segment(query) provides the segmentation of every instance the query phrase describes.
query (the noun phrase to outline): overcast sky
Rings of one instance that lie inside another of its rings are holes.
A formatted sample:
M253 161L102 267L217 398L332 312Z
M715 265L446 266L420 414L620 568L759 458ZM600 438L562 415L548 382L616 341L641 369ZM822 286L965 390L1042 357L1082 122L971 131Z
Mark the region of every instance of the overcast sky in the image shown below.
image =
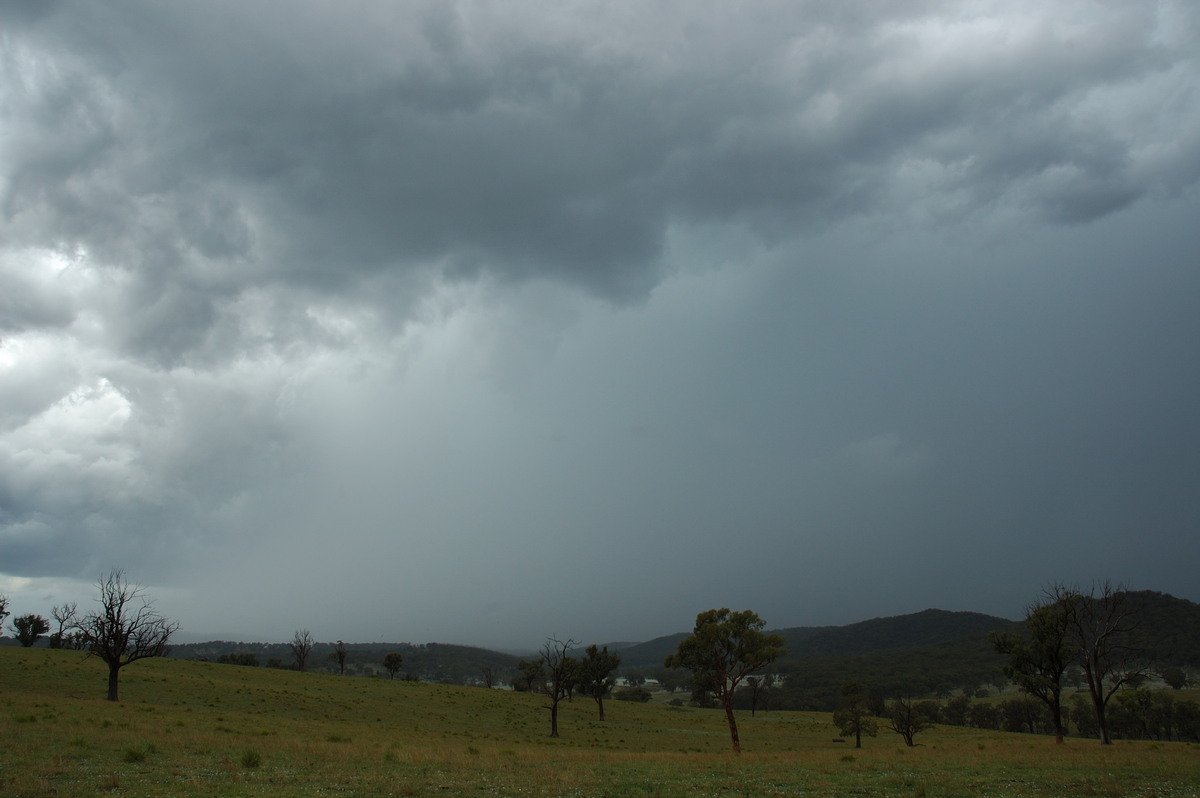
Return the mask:
M1188 0L1149 2L696 2L20 2L0 3L0 587L19 614L91 597L97 577L120 566L192 637L279 641L306 627L320 640L443 642L533 648L549 634L589 641L638 640L689 629L699 610L755 609L772 627L837 624L937 607L1017 617L1047 583L1111 579L1200 601L1200 7Z

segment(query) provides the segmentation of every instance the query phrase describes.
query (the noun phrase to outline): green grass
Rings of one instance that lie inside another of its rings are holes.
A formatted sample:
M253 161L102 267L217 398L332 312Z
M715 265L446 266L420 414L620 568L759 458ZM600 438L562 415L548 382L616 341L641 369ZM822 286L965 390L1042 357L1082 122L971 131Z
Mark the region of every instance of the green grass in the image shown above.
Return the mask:
M536 696L421 683L310 674L162 659L135 663L122 672L120 704L104 701L105 671L101 663L74 652L4 648L0 650L0 796L342 796L501 795L544 796L1138 796L1200 796L1200 746L1171 743L1121 743L1108 747L1078 739L1058 747L1048 738L939 727L917 736L922 746L907 750L892 733L865 740L861 751L837 742L827 714L784 712L738 716L745 754L733 756L721 712L610 701L605 724L596 720L594 701L578 698L562 707L559 739L550 739L544 700Z

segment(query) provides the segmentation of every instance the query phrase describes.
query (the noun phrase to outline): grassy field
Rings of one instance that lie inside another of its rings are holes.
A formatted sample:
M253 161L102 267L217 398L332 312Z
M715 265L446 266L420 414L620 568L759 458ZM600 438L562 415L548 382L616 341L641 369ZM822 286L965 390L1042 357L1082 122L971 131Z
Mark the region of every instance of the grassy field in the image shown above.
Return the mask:
M782 712L739 717L745 754L733 755L720 711L610 702L605 723L597 722L594 701L577 698L562 709L559 740L548 738L548 714L540 697L495 690L290 672L166 659L137 662L123 671L120 704L104 701L106 671L100 662L73 652L0 647L0 796L420 796L424 795L627 796L1200 796L1200 746L1175 743L1119 743L1108 748L1084 739L1057 746L1048 738L939 727L918 735L919 748L906 748L892 732L865 741L861 751L839 742L827 714Z

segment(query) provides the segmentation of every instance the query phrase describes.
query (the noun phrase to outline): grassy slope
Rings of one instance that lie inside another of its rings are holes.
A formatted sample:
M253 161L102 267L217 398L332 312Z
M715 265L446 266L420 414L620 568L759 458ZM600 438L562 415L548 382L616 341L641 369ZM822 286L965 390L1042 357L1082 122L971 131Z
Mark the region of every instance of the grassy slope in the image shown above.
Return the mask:
M1182 744L1124 743L1108 748L1080 740L1058 748L1045 738L937 728L917 737L924 746L905 750L892 733L867 742L861 752L835 742L828 715L778 712L740 719L745 755L733 756L720 712L611 702L607 723L596 722L594 702L582 699L563 705L561 739L549 740L547 714L542 697L443 685L298 673L174 660L139 661L123 671L121 704L104 702L104 666L75 652L0 648L0 794L7 796L93 795L302 796L330 793L346 795L846 795L1196 795L1200 790L1200 748Z

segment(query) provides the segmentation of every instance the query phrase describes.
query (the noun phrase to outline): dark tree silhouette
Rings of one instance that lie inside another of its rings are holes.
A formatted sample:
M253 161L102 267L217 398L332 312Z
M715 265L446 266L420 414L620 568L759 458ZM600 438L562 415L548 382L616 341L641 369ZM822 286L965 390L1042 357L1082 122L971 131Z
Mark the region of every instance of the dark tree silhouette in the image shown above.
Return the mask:
M339 639L336 643L334 650L329 656L332 660L337 662L339 669L339 675L344 675L348 651L344 642Z
M1072 599L1056 597L1053 587L1046 591L1042 601L1027 608L1024 634L1005 633L999 634L993 633L993 643L997 651L1008 658L1003 670L1022 690L1042 701L1050 712L1057 743L1063 743L1065 734L1061 696L1065 671L1076 657L1077 651L1070 639L1072 608Z
M72 648L79 649L82 645L82 638L78 631L71 631L76 628L78 611L76 602L72 602L60 606L55 605L52 609L52 618L57 624L57 631L51 634L49 638L49 644L52 649Z
M107 664L109 671L107 700L118 701L119 671L125 666L140 659L163 656L168 652L168 639L178 628L178 623L167 620L153 609L152 602L145 596L142 587L128 584L122 570L115 570L98 582L99 596L97 600L98 609L79 620L77 628L90 655L95 655Z
M1188 678L1185 672L1181 668L1172 666L1163 669L1160 675L1165 684L1175 690L1179 690L1188 685Z
M542 684L542 691L550 701L549 707L551 720L551 737L558 737L558 714L560 701L567 696L572 683L577 677L574 666L575 662L567 653L577 644L573 639L563 641L551 636L542 647L540 661L545 673L545 680Z
M396 674L401 668L403 661L403 656L397 652L390 652L383 658L383 666L388 671L390 678L394 680Z
M14 618L12 628L16 638L23 647L32 647L40 637L50 630L49 622L44 617L34 614L28 614Z
M746 688L750 693L751 716L754 717L760 701L764 702L764 710L766 710L766 702L763 700L775 683L775 675L770 673L759 675L751 675L746 678Z
M522 659L517 662L517 674L512 678L511 683L514 691L521 692L541 692L541 686L545 680L545 673L541 659L531 660Z
M896 699L889 704L886 711L886 717L890 728L901 736L908 747L914 746L914 736L928 727L929 719L920 712L912 701L905 699Z
M1049 593L1066 607L1070 642L1074 646L1096 717L1098 733L1101 743L1107 745L1112 743L1106 715L1106 708L1110 698L1124 685L1138 682L1147 674L1151 665L1148 659L1132 645L1131 636L1138 627L1140 618L1135 598L1123 585L1105 581L1095 586L1086 594L1075 588L1053 585Z
M300 629L295 632L292 640L289 644L297 670L305 672L308 658L311 654L315 644L313 637L307 629Z
M871 737L876 736L878 727L876 719L870 715L869 698L862 686L853 681L843 686L841 703L833 715L833 721L838 727L840 732L846 735L853 734L855 738L855 748L861 748L861 739L864 734Z
M585 655L579 662L579 681L581 689L593 698L597 703L600 722L605 720L603 698L612 691L616 681L614 673L620 663L620 656L609 652L606 645L601 649L594 645L590 645L585 650Z

